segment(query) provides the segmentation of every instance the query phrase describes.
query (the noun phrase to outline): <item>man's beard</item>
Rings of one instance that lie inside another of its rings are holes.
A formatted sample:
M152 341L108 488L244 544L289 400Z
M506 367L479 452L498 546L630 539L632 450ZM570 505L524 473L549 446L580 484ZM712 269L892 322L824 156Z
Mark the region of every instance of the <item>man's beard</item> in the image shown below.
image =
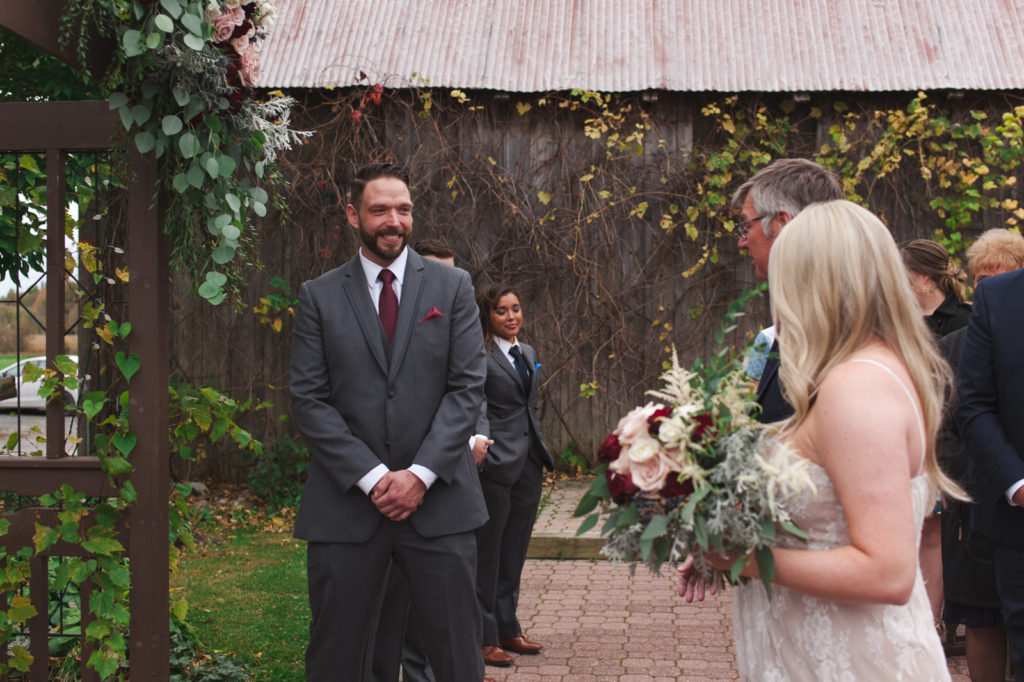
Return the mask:
M389 232L387 231L376 234L364 229L360 222L358 233L363 246L370 252L382 260L388 262L392 261L399 256L407 244L411 230L402 236L397 232ZM396 245L381 245L378 241L378 236L389 235L401 236L401 241Z

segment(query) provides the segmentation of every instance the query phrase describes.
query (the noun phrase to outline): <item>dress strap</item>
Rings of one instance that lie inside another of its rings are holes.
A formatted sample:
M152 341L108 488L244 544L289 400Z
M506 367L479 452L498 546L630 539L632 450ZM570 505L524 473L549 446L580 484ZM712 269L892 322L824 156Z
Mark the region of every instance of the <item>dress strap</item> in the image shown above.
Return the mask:
M918 469L915 475L919 475L924 464L926 443L923 421L918 405L913 393L899 375L895 373L892 369L883 363L869 358L853 358L848 362L857 362L870 364L878 367L886 372L898 383L910 402L916 418L922 450Z

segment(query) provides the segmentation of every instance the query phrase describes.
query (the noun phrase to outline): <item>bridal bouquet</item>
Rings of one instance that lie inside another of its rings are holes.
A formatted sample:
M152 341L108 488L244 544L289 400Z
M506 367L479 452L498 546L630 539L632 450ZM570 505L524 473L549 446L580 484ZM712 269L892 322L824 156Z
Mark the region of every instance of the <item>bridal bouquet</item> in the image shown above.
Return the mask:
M681 367L674 348L669 366L662 376L664 388L647 392L656 400L629 412L605 440L598 453L601 473L576 508L575 516L587 516L577 533L581 534L594 526L604 512L608 514L602 532L607 541L601 552L613 561L643 562L656 574L663 562L678 563L697 549L738 555L728 579L734 583L752 551L766 585L775 572L771 549L778 531L806 538L792 521L784 500L812 485L805 460L788 455L772 433L752 417L758 408L753 397L753 388L738 359L729 360L722 353L706 362L698 360L691 371ZM698 551L695 564L706 580L720 579Z

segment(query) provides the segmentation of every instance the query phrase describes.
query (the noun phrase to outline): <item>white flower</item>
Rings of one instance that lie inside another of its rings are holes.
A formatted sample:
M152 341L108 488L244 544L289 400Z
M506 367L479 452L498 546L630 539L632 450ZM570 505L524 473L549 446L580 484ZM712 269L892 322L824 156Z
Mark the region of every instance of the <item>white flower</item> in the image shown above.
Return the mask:
M659 443L654 439L648 436L637 438L628 448L628 456L632 463L640 463L645 462L658 455L661 448Z
M658 436L659 440L668 446L673 447L683 447L689 439L690 435L684 416L679 413L683 410L677 410L673 412L672 416L660 422Z
M239 8L242 4L242 0L223 0L223 4L226 8L230 9Z

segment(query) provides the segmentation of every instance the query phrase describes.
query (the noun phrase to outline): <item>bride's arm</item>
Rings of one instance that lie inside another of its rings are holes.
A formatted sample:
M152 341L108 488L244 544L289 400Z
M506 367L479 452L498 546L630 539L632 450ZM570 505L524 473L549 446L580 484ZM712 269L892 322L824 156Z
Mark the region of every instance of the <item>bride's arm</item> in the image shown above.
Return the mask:
M833 483L849 524L850 545L828 551L775 549L776 583L822 599L844 602L903 604L909 599L917 571L917 530L913 515L910 475L918 469L921 451L915 414L908 398L894 379L879 368L861 363L847 364L832 369L822 387L806 426L810 444Z

